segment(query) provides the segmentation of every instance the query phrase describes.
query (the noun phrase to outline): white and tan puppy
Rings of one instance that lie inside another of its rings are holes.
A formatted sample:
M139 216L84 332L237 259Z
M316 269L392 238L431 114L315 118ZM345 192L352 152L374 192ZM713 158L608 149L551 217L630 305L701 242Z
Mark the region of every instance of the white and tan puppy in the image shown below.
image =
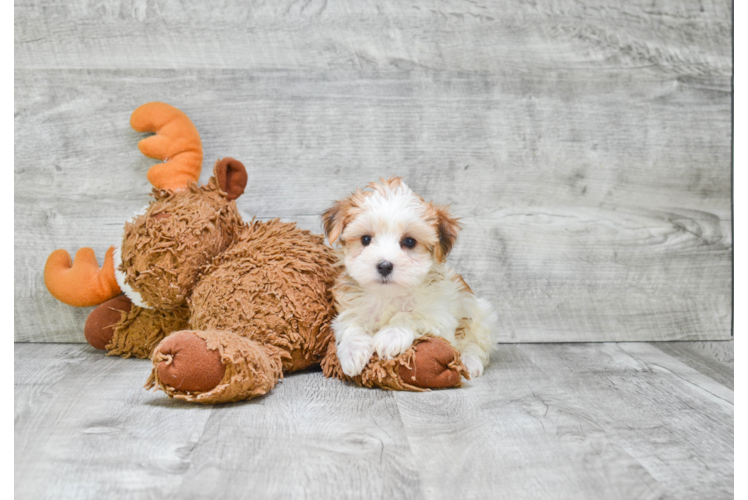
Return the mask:
M350 376L359 375L375 351L381 358L390 359L407 350L415 339L428 333L445 338L461 352L462 361L472 377L481 376L489 361L489 353L495 341L497 319L488 301L477 298L461 276L446 265L445 261L456 240L460 227L445 207L426 202L396 176L380 183L372 183L364 190L358 190L345 199L336 202L322 216L326 234L331 244L340 241L345 269L338 279L334 291L339 314L333 322L338 356L344 373Z

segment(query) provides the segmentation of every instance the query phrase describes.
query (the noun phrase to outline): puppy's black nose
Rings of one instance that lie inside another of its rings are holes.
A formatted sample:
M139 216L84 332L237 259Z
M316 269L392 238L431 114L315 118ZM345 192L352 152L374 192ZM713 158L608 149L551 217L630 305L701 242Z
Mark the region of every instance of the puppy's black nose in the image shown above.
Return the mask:
M387 276L392 272L393 268L393 264L387 261L381 261L377 266L377 268L381 276L385 277Z

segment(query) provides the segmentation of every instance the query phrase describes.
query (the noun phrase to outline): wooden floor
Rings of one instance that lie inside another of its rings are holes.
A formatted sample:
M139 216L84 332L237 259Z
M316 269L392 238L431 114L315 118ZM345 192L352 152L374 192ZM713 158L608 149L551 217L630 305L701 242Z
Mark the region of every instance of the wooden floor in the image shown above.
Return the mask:
M185 404L143 389L150 362L107 357L82 344L15 344L15 498L222 498L442 498L446 499L505 498L633 499L637 498L712 499L733 497L733 385L731 368L676 344L602 343L594 344L502 344L485 376L460 389L417 394L362 389L323 377L319 371L288 376L269 396L244 403L205 407Z

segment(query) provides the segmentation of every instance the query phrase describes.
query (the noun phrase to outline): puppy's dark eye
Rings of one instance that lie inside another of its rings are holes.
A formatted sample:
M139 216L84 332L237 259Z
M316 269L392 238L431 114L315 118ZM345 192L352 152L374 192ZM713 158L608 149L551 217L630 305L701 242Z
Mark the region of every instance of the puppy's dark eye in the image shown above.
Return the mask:
M412 238L408 237L402 240L401 245L407 248L413 249L416 245L416 240Z
M361 242L363 246L368 246L371 242L371 236L367 235L365 235L361 237Z

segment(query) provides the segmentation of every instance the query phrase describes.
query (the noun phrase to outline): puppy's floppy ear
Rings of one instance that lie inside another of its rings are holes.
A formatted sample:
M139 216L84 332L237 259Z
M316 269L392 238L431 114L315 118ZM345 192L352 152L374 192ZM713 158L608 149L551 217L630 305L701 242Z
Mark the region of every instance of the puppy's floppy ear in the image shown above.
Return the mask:
M439 242L433 251L438 262L443 262L452 249L455 243L461 227L458 218L452 217L449 213L447 206L431 205L436 215L436 226L439 239Z
M345 200L337 201L322 214L321 218L323 222L325 236L327 236L330 244L332 245L341 235L345 227L348 211L351 207L350 200L346 199Z

